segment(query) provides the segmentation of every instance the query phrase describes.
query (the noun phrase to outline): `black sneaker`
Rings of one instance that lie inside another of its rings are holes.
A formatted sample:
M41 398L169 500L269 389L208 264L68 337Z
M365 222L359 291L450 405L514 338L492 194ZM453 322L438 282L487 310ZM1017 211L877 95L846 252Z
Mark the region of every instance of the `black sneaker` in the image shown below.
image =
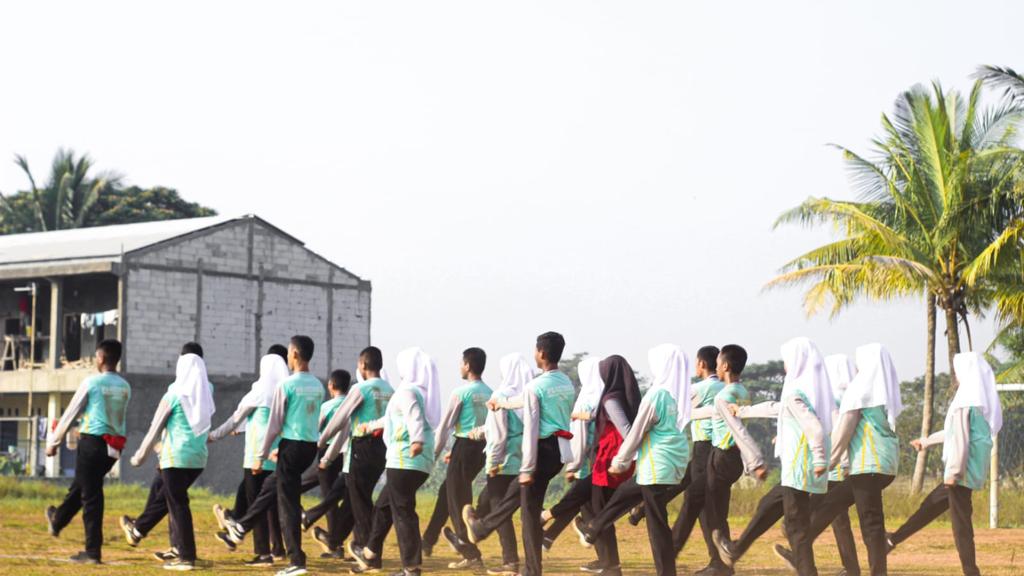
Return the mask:
M56 507L51 505L46 508L44 513L47 525L47 531L49 535L55 538L59 536L59 530L55 529L54 520L56 515L57 509Z
M542 539L542 547L544 552L550 552L554 544L554 539L545 535Z
M119 519L119 525L125 536L126 541L130 547L137 547L143 538L142 534L135 528L135 520L126 515L122 515Z
M773 551L777 557L781 559L786 566L795 574L797 571L793 554L788 548L780 544L775 544L773 547Z
M886 536L886 550L887 554L892 552L891 551L897 546L893 539L893 533L888 533L887 531Z
M336 560L345 561L346 559L343 549L339 549L329 552L321 553L320 556L321 559L330 560Z
M462 518L467 530L467 536L471 543L476 544L483 539L479 537L480 529L480 521L472 505L468 504L463 507L462 514Z
M225 519L225 532L230 540L236 545L241 543L244 539L246 532L242 525L228 516Z
M257 555L251 559L244 562L244 565L248 567L266 567L273 566L274 562L273 557L269 555Z
M578 516L573 519L572 525L579 539L581 545L587 548L592 548L594 538L588 533L584 520Z
M300 523L300 527L303 532L308 532L312 527L308 520L307 515L305 510L301 510Z
M595 560L580 566L580 571L595 574L599 574L603 572L607 567L605 563L601 560Z
M519 565L516 563L510 563L494 568L490 568L486 570L486 574L494 576L517 576L519 573Z
M713 542L716 547L723 562L726 566L731 568L739 558L740 554L735 550L735 545L721 530L715 529L712 533Z
M600 576L622 576L622 571L620 566L606 568L599 573Z
M238 548L236 544L230 537L227 531L220 531L215 534L215 537L227 547L229 551L234 551Z
M195 569L195 562L179 559L181 558L175 558L177 559L170 560L164 563L163 568L164 570L173 571L191 571Z
M474 572L482 572L486 569L481 558L477 558L475 559L463 559L459 561L448 563L447 568L455 570L471 570Z
M334 547L331 546L328 532L320 527L314 527L313 532L313 538L320 546L325 553L330 553L334 551Z
M630 511L628 519L629 523L633 526L638 526L645 516L644 508L642 504L632 508Z
M460 548L464 546L465 544L451 528L445 526L442 531L442 535L454 553L460 554Z
M377 571L382 567L382 561L378 558L371 559L366 557L364 547L358 546L350 542L346 547L347 553L357 562L357 568L361 571L353 573L361 573Z
M100 559L89 556L85 551L82 551L70 557L69 559L72 563L81 564L92 565L96 565L101 564Z
M300 576L304 575L308 573L306 567L304 566L289 565L289 566L277 572L274 576Z
M153 553L153 557L158 561L165 562L179 558L178 550L173 547L165 551L158 551Z
M434 544L430 543L423 542L421 545L421 553L424 558L431 558Z
M723 563L717 563L713 562L693 575L695 576L733 576L734 572L732 568L724 565Z
M349 569L351 574L360 574L375 573L379 572L381 568L376 566L369 566L365 568L357 565Z

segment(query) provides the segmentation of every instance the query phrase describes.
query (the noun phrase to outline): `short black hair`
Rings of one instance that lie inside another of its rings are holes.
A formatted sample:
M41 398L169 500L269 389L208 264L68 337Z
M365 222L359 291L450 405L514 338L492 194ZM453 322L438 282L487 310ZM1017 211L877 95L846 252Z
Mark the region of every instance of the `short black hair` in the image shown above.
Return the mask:
M748 356L745 349L738 345L732 344L723 346L720 353L729 366L731 373L738 375L744 370Z
M108 366L114 367L118 364L122 356L123 348L121 342L115 339L104 339L97 346L97 350L102 350L104 354L104 359Z
M486 354L483 349L476 347L467 348L463 353L463 360L469 367L470 372L475 375L482 375L486 365Z
M720 352L719 348L712 345L708 345L700 348L697 352L697 360L703 361L710 371L715 371L717 367L717 358Z
M560 361L565 345L565 341L563 336L556 332L545 332L537 337L536 348L542 352L547 361L556 363Z
M314 351L314 341L309 336L301 335L295 335L290 340L290 344L295 347L301 360L308 362L312 359Z
M329 378L329 386L334 389L339 390L342 394L347 394L351 386L351 375L348 371L341 369L337 369L332 371Z
M288 352L286 346L279 344L273 344L267 349L267 354L274 354L278 355L287 362L287 356Z
M203 349L199 343L192 341L184 343L181 349L180 355L194 354L202 358L204 357Z
M381 350L374 346L370 346L363 349L360 353L360 358L363 362L366 369L372 372L380 372L383 367L383 359Z

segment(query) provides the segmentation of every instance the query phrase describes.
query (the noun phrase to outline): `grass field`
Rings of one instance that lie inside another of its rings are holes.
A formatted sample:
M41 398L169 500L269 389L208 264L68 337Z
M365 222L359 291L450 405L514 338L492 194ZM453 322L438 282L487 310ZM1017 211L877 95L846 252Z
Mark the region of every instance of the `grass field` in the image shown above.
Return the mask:
M145 491L138 486L108 485L106 495L104 566L94 567L71 566L65 559L82 548L83 534L79 517L56 540L46 535L43 519L44 506L58 503L63 494L62 486L0 478L0 543L0 573L29 575L150 574L164 573L149 552L167 548L166 523L156 529L138 548L128 548L115 521L120 514L138 515L145 501ZM948 522L943 520L906 542L890 556L889 574L926 575L959 575L959 565ZM992 530L983 527L987 520L984 493L975 496L976 537L979 562L985 575L1024 574L1024 528ZM202 573L247 573L242 564L251 549L248 539L238 552L230 553L212 537L217 526L210 511L213 502L231 503L228 497L218 497L204 490L194 490L192 502ZM634 528L623 522L618 526L619 546L626 575L654 574L645 527ZM580 547L568 530L545 559L546 574L580 574L577 566L594 558L592 551ZM771 553L771 544L783 540L777 529L756 544L737 568L737 574L783 575L789 573ZM749 488L735 491L732 522L734 533L742 528L764 488ZM817 541L815 551L821 575L834 574L840 567L831 532ZM892 509L886 523L892 529L915 507L919 498L900 494L894 487L885 493ZM348 573L348 564L318 559L320 549L310 537L303 543L310 558L310 573ZM679 558L679 574L689 574L705 565L706 558L702 543L693 539ZM434 557L425 560L424 571L438 574L457 574L445 568L455 557L443 544L436 547ZM385 551L385 572L398 568L396 543L392 537ZM496 537L482 544L485 559L500 557ZM420 516L423 524L433 502L429 494L420 493ZM1007 493L1008 502L1019 506L1020 494ZM857 537L862 566L866 570L866 554ZM272 574L274 569L259 569L259 573Z

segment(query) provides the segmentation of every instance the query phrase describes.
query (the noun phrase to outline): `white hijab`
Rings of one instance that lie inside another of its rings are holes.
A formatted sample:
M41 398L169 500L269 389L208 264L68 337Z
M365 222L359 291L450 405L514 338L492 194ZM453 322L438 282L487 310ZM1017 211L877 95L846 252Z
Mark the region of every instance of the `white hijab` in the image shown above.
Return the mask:
M781 396L783 400L799 391L805 395L827 435L831 432L832 426L831 417L835 406L832 394L832 390L821 353L815 345L806 337L797 337L782 345L781 354L785 365L786 373ZM777 429L778 439L775 446L775 455L781 457L785 427L781 424L784 411L780 411Z
M523 355L519 353L512 353L501 357L499 364L502 378L501 385L498 389L498 393L508 398L518 396L522 393L526 385L535 378L536 372ZM522 409L515 409L516 414L521 417Z
M825 365L832 389L834 399L839 400L843 397L846 390L856 374L856 368L853 360L844 354L835 354L824 357Z
M904 408L901 398L900 383L891 357L887 349L877 342L861 346L856 351L857 375L850 383L848 388L843 396L839 411L842 413L879 406L885 406L888 421L891 429L895 431L897 418Z
M258 380L252 384L251 389L243 398L239 404L240 408L258 408L271 406L274 394L278 385L290 376L285 360L276 354L267 354L260 359L260 371Z
M193 433L198 436L208 432L211 426L211 418L215 412L215 408L211 385L208 380L206 366L202 358L194 354L184 354L178 358L176 369L176 378L169 388L178 398Z
M691 416L690 379L688 359L680 347L672 344L663 344L649 350L648 358L654 380L651 390L664 389L668 391L677 402L677 425L680 430L684 429Z
M581 384L581 389L573 408L573 413L597 411L604 388L604 383L600 375L599 365L600 359L593 357L583 359L578 365L577 369Z
M436 429L440 421L441 412L440 399L440 381L437 366L433 359L418 347L413 347L404 350L398 354L397 361L398 370L401 381L397 389L415 388L421 393L424 399L424 410L426 419L431 428Z
M954 425L953 419L955 410L962 408L975 407L979 408L990 428L992 436L996 436L1002 427L1003 421L1001 403L995 386L996 382L992 368L982 355L976 352L958 353L954 358L954 369L959 384L946 416L945 425L946 434L950 434ZM943 459L947 460L950 443L948 441L944 444Z

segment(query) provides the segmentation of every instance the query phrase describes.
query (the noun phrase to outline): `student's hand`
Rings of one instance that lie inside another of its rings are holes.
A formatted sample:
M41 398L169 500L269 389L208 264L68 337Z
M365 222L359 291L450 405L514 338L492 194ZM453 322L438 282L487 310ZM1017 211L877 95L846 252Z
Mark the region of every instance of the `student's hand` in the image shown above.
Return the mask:
M444 459L443 457L445 463L448 464L450 463L451 458L451 454L450 452L446 454L445 453Z
M577 480L577 473L575 472L568 472L565 474L565 478L566 482L573 482Z
M499 467L495 466L488 469L487 473L488 477L495 477L497 476L499 471Z
M234 430L229 433L232 436L236 436L241 434L243 433L237 430Z
M269 460L273 462L277 462L278 460L278 449L274 449L270 454L269 456Z
M356 426L355 430L356 434L361 436L366 435L369 431L369 427L367 423L361 423Z
M214 439L210 436L208 435L206 443L208 444L212 444L214 441Z
M764 466L760 466L753 471L753 475L757 480L762 481L766 479L767 473L767 468Z
M263 463L261 459L255 458L252 465L251 471L253 475L259 475L262 471L262 465Z
M423 449L423 442L413 442L410 446L410 456L415 457L421 454Z
M520 473L519 476L519 484L525 486L532 485L534 481L532 473Z
M952 477L946 477L944 480L944 484L948 486L952 486L956 485L956 478Z
M46 448L46 456L51 457L55 456L58 452L59 448L59 446L50 446Z
M921 452L924 448L921 439L914 439L910 441L911 448L912 446L917 452Z
M130 460L130 464L134 467L139 467L142 463L140 458L136 456L133 456Z
M495 411L499 410L499 406L497 400L493 399L489 399L486 403L486 407L492 411Z
M330 463L327 463L322 460L321 459L318 463L318 469L322 470L326 470L330 467Z
M816 478L820 478L821 476L827 472L827 468L824 466L820 465L814 467L813 472Z
M609 473L615 476L618 476L623 474L628 470L628 466L617 465L612 463L608 469Z

